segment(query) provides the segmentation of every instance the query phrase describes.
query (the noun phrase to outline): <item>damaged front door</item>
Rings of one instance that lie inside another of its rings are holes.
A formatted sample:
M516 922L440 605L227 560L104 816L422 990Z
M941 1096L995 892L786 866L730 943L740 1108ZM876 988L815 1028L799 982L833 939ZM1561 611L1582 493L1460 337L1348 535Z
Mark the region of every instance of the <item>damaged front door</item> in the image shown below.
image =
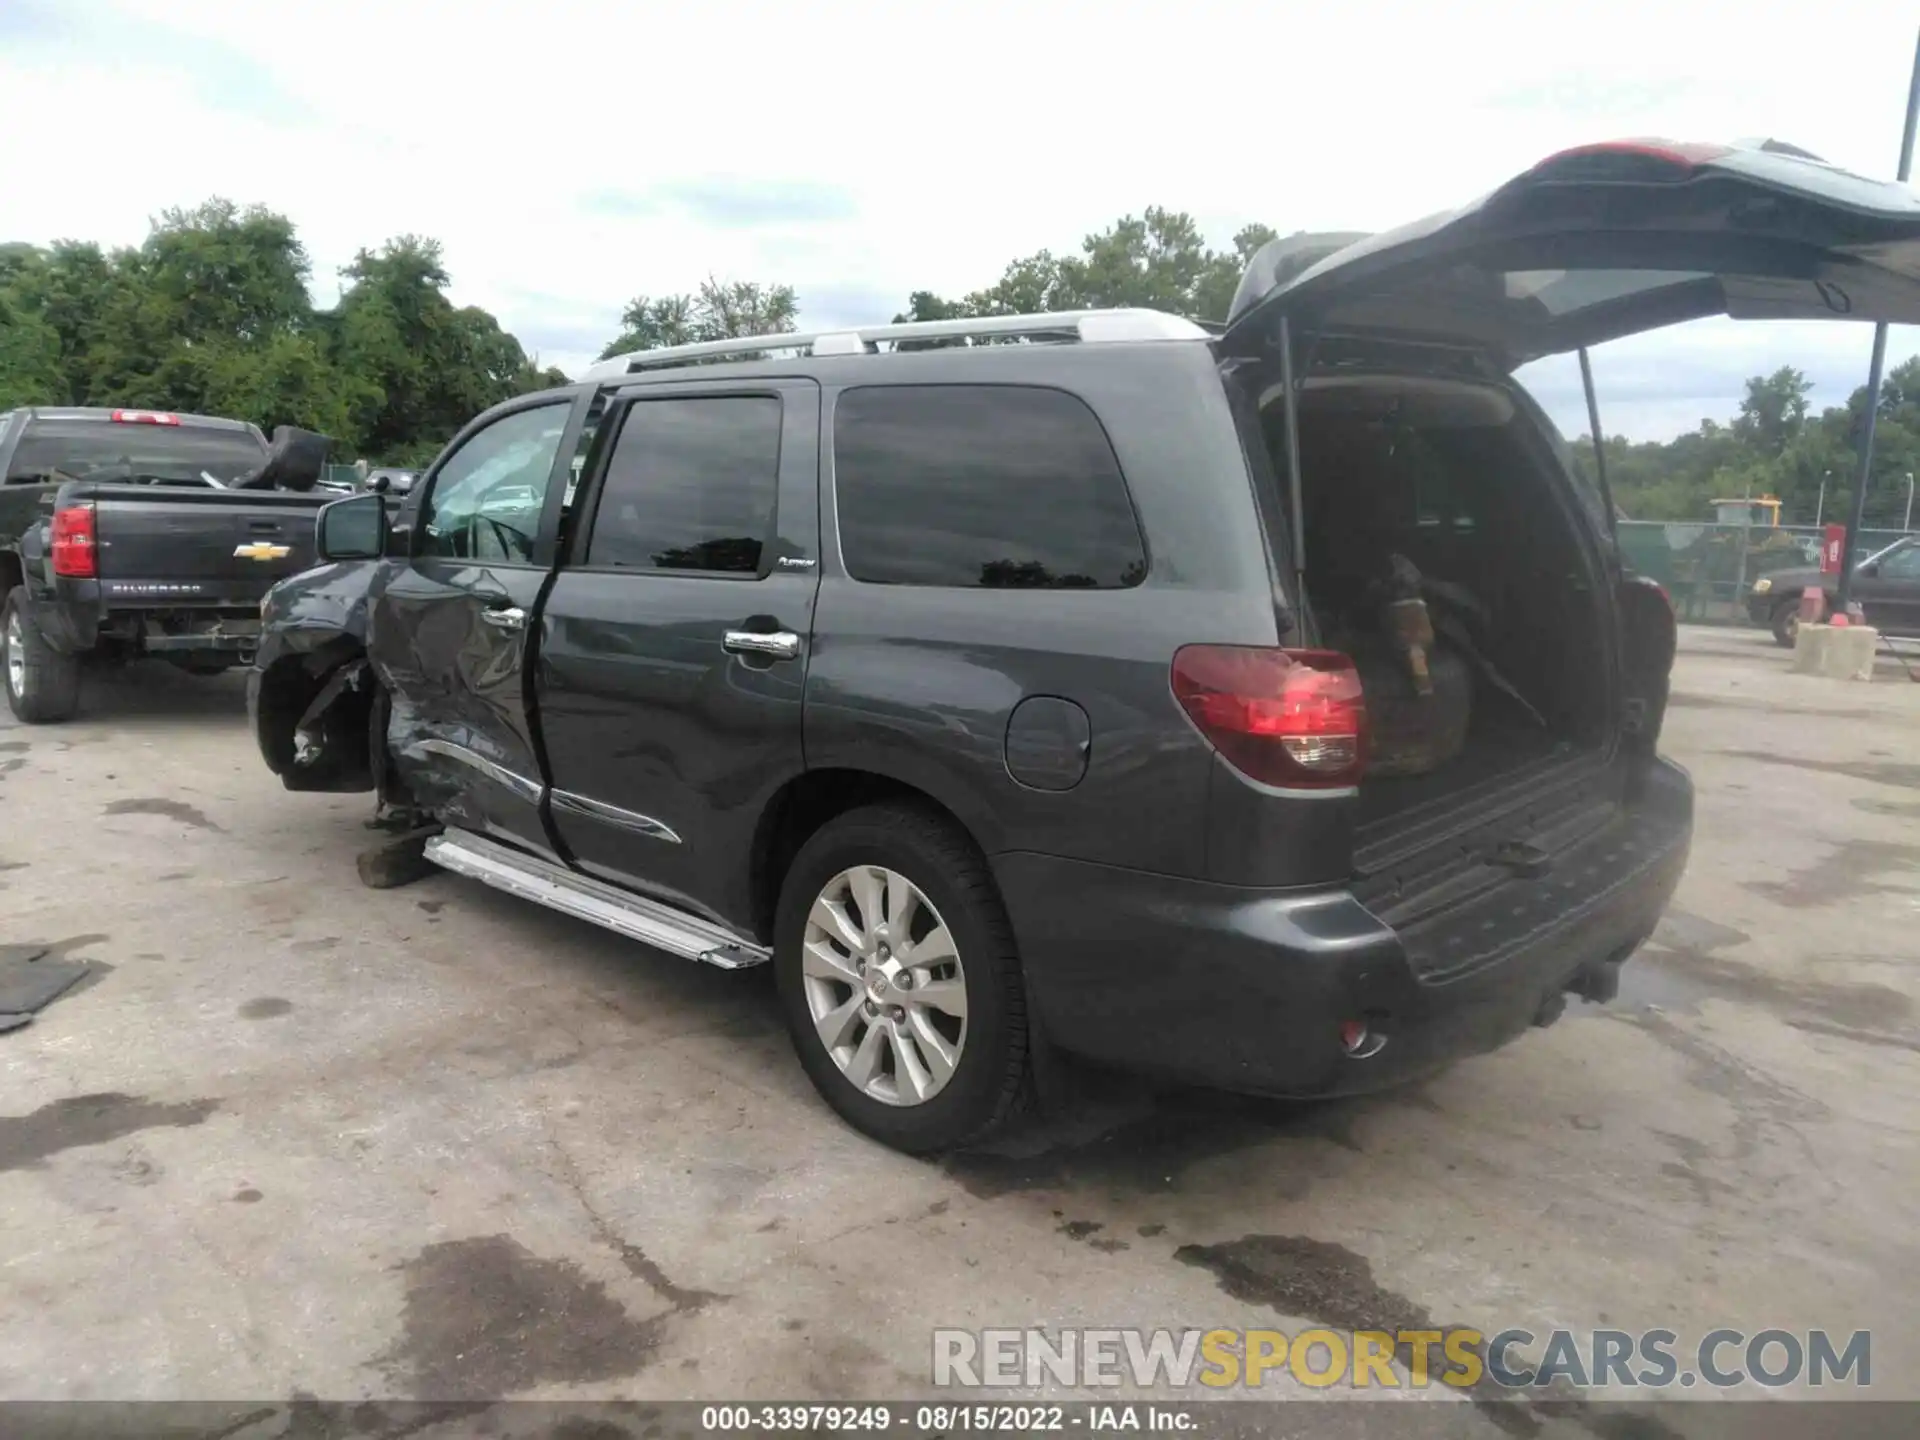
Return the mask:
M376 602L369 624L369 655L391 693L390 750L415 802L449 822L550 854L541 814L545 783L530 724L526 661L532 619L551 566L564 487L586 413L587 394L572 391L536 397L477 421L422 483L425 493L410 540L410 560Z

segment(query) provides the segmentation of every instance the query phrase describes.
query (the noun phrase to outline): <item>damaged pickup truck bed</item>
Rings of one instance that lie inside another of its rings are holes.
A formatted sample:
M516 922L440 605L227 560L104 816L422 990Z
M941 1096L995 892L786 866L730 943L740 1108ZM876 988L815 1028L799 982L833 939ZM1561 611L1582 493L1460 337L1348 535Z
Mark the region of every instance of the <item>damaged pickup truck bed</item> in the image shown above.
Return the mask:
M391 514L376 495L334 502L320 519L321 567L274 590L249 691L261 753L291 789L376 789L382 803L444 827L425 850L437 864L691 959L731 967L771 961L797 1055L827 1103L865 1133L914 1152L965 1144L1010 1113L1042 1045L1209 1085L1314 1096L1386 1086L1554 1019L1570 994L1604 1001L1678 884L1691 839L1691 783L1656 752L1676 634L1663 594L1622 571L1603 474L1585 479L1511 371L1529 360L1709 313L1920 321L1920 201L1782 150L1628 143L1558 154L1469 206L1380 237L1278 240L1253 258L1223 332L1145 310L995 317L681 347L606 360L580 384L508 402L473 421Z

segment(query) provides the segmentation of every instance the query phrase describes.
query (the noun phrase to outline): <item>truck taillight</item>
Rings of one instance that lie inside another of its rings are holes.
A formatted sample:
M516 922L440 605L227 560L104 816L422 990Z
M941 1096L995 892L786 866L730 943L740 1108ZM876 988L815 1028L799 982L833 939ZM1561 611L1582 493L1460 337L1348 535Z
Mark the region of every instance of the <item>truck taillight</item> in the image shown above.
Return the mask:
M51 532L51 550L54 573L62 578L97 578L95 508L91 503L60 508L53 514Z
M1352 659L1340 652L1243 646L1189 645L1178 650L1172 664L1172 688L1177 699L1198 729L1231 765L1258 782L1286 788L1336 788L1356 784L1364 769L1368 738L1363 688Z
M180 424L179 415L170 413L138 410L115 409L111 413L111 421L118 423L131 423L176 426Z

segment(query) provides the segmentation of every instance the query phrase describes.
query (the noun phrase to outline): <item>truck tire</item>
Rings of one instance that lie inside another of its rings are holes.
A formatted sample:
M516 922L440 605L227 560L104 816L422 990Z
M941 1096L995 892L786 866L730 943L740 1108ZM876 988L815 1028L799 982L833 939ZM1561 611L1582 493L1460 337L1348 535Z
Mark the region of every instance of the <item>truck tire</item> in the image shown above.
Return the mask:
M782 1008L801 1064L820 1095L851 1126L896 1149L917 1155L945 1151L982 1139L1019 1109L1028 1093L1029 1045L1025 989L1011 926L984 857L955 823L924 808L892 803L859 808L830 821L804 843L786 875L776 912L774 967Z
M1776 604L1770 616L1770 627L1777 644L1785 648L1792 648L1796 645L1800 602L1797 598Z
M0 653L4 654L5 687L10 708L18 719L27 724L56 723L70 719L78 710L80 669L78 658L54 651L32 621L24 587L16 587L8 594L0 620Z

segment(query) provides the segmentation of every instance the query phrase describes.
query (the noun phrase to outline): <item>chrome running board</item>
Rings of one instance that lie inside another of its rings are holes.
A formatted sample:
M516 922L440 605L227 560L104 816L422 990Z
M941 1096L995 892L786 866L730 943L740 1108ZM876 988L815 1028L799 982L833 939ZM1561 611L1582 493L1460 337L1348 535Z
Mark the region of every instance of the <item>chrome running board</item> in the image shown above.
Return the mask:
M600 881L466 831L450 829L426 842L425 857L443 868L674 954L726 969L747 968L770 960L770 950L740 939L722 927L669 906L622 891Z

